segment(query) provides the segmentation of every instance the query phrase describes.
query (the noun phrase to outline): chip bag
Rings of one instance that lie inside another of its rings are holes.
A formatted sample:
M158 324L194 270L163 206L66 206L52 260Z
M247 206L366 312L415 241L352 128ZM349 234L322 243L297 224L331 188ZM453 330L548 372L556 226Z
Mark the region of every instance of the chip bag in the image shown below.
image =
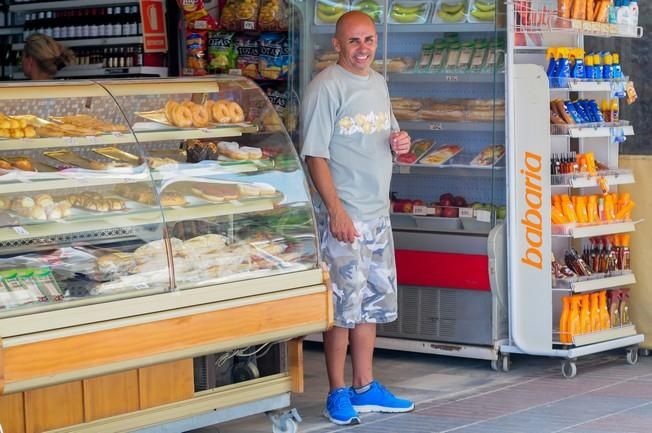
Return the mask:
M262 31L287 31L288 27L287 10L287 5L285 0L262 0L260 10L258 17L258 28Z
M289 51L289 46L287 40L282 34L276 33L262 33L259 39L259 72L262 78L274 80L278 80L287 79L288 68L290 60Z
M215 30L217 27L217 22L209 15L204 6L204 0L177 0L178 4L182 11L186 22L186 26L188 29L203 30Z
M206 32L202 31L186 30L186 64L184 70L184 75L202 76L207 74L206 49Z
M260 76L258 68L259 60L259 53L258 40L253 37L242 36L237 38L236 42L237 60L237 67L243 75L253 79L258 79Z
M233 31L238 30L237 25L237 18L236 14L237 8L237 0L228 0L224 6L221 11L220 20L220 24L223 29Z
M208 70L212 73L227 73L232 69L236 69L236 62L237 54L234 42L234 33L230 32L210 32L208 39Z

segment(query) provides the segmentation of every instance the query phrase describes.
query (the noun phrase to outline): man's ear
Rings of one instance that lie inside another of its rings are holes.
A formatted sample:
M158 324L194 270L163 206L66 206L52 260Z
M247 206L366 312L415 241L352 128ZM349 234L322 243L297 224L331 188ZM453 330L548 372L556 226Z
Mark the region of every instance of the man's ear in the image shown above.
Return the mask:
M340 53L341 49L340 41L337 38L333 37L332 39L332 43L334 50L338 53Z

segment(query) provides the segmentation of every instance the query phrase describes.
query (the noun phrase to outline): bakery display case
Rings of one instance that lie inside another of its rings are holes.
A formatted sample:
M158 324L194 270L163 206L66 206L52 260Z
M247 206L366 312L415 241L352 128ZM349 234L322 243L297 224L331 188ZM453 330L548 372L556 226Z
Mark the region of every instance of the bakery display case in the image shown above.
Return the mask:
M228 77L181 79L7 83L0 92L0 329L2 366L0 389L9 396L94 377L254 345L290 339L325 329L330 323L330 296L325 274L318 265L317 241L309 192L296 152L276 112L261 89L248 78ZM288 370L276 372L287 377L287 393L292 381Z

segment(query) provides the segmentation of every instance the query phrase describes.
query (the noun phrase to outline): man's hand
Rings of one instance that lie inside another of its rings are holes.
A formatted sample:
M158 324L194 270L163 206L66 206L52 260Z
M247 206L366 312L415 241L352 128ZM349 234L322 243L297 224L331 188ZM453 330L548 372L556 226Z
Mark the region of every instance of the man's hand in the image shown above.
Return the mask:
M390 145L392 150L396 155L400 155L408 152L410 148L411 144L411 139L406 131L401 131L397 132L392 132L390 135Z
M335 238L341 242L353 243L359 235L351 219L343 207L329 213L330 221L330 231Z

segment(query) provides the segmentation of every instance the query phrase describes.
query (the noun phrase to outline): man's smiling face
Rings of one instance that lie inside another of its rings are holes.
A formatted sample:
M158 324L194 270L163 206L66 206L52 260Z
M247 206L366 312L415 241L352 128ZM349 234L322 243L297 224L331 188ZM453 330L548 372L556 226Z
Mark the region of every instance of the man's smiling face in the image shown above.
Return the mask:
M374 59L377 46L377 35L374 23L369 16L360 12L350 12L343 16L338 24L336 33L332 41L334 48L339 54L338 64L348 71L356 75L367 76L369 72L369 68Z

